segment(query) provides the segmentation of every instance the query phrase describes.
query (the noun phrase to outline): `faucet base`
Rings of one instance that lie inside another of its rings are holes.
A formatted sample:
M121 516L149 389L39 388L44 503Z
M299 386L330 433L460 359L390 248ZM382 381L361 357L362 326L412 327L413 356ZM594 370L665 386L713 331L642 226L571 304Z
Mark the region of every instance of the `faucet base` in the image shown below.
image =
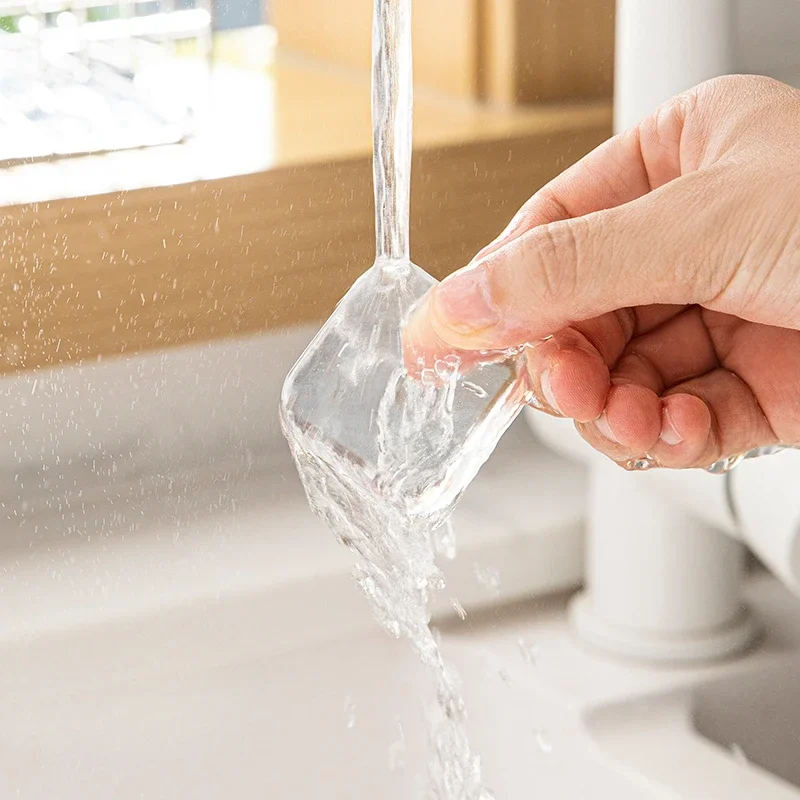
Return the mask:
M581 640L603 651L626 658L662 664L686 664L705 663L722 660L742 653L756 642L761 632L760 626L747 607L743 607L740 615L721 627L709 630L672 632L643 630L612 623L598 615L593 608L591 594L581 593L572 600L569 610L570 621L575 632Z
M591 472L587 549L586 593L571 612L580 637L618 655L667 663L680 663L719 660L741 651L755 639L756 627L743 604L742 587L747 568L745 545L703 521L650 486L646 475L626 472L611 464L597 463Z

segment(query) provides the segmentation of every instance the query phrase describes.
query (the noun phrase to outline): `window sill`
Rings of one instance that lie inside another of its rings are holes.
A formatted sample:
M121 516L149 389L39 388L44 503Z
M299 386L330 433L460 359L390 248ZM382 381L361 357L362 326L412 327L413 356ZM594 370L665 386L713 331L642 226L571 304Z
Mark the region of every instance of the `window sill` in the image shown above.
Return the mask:
M279 58L267 73L242 72L245 96L265 98L250 106L250 122L233 116L242 103L232 90L220 90L230 107L217 109L216 118L227 120L207 135L187 145L22 166L3 175L24 175L28 203L0 209L0 221L5 237L4 280L0 286L3 328L0 344L0 374L248 334L322 319L373 257L373 233L368 78L358 73ZM492 109L421 92L417 100L412 205L412 256L438 278L460 266L504 227L513 212L530 194L609 135L612 117L607 103L530 109ZM60 170L69 178L50 180Z

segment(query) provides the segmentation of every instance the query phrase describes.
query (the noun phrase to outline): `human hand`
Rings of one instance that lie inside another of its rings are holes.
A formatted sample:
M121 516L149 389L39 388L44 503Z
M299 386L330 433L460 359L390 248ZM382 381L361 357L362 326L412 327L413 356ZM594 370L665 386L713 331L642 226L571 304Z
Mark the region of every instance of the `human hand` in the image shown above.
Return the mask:
M405 331L406 359L411 367L457 349L465 361L478 360L480 350L501 350L526 343L530 387L547 412L573 418L586 441L621 464L646 454L657 464L669 467L703 466L760 446L800 442L800 91L763 77L733 76L707 82L669 101L636 127L606 142L534 195L498 239L478 254L470 265L447 278L431 292Z

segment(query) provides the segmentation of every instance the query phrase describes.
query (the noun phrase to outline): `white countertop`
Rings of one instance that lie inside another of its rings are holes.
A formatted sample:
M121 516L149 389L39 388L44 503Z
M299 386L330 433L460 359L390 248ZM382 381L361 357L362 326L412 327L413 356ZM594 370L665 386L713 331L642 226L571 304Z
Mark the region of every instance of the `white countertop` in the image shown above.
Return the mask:
M310 512L277 422L278 395L283 377L313 331L302 330L6 377L0 381L0 522L4 531L0 552L0 639L119 617L211 597L254 591L291 595L312 581L331 581L347 612L329 605L324 614L332 627L354 615L363 621L365 605L349 581L352 558ZM467 607L575 585L581 577L584 472L541 448L521 420L511 431L465 497L454 519L462 556L447 566L453 592ZM500 589L497 596L476 577L475 565L499 571ZM450 592L442 596L439 608L449 609Z

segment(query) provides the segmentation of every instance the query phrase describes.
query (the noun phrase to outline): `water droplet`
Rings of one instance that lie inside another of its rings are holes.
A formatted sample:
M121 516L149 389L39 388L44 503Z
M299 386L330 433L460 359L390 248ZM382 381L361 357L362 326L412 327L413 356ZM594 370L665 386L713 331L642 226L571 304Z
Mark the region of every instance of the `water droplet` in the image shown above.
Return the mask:
M349 695L345 700L344 711L343 713L346 729L354 729L356 722L356 708L355 704Z
M490 566L482 566L474 563L473 567L475 576L479 584L487 588L490 594L494 597L500 596L500 574L497 568Z
M484 388L470 381L464 381L463 384L464 389L470 392L480 399L484 399L488 398L488 394Z
M427 386L431 386L435 387L438 386L438 382L435 370L430 368L426 368L421 370L419 378L419 382L423 387Z
M509 687L513 687L513 682L506 670L500 669L497 674L503 682Z
M405 762L406 744L402 722L397 719L396 724L397 734L395 740L390 743L389 748L389 768L392 772L405 767Z
M537 746L544 754L548 755L552 753L553 747L549 734L543 730L534 730L534 736Z
M467 612L457 598L451 598L450 603L452 607L460 617L462 621L467 619Z
M622 463L623 468L629 471L645 471L653 468L657 466L657 462L648 456L645 456L632 459Z
M456 555L456 542L454 529L452 519L448 519L445 523L435 530L433 536L435 549L438 554L449 560L455 559Z
M434 364L434 369L437 376L443 380L448 380L456 373L459 365L459 359L448 356L447 358L441 359L437 359Z
M20 363L22 354L22 344L12 341L6 344L4 353L5 359L10 365L17 365Z
M749 760L742 746L737 743L733 743L730 748L731 753L735 761L741 765L745 766L749 766Z
M518 646L523 658L528 665L535 665L538 661L540 653L540 649L538 645L534 643L531 643L520 637L517 641Z
M718 461L706 468L706 471L713 474L724 474L735 468L747 455L745 452L737 455L725 458Z
M528 405L537 410L544 410L544 406L536 395L533 390L527 390L524 395L524 402Z

